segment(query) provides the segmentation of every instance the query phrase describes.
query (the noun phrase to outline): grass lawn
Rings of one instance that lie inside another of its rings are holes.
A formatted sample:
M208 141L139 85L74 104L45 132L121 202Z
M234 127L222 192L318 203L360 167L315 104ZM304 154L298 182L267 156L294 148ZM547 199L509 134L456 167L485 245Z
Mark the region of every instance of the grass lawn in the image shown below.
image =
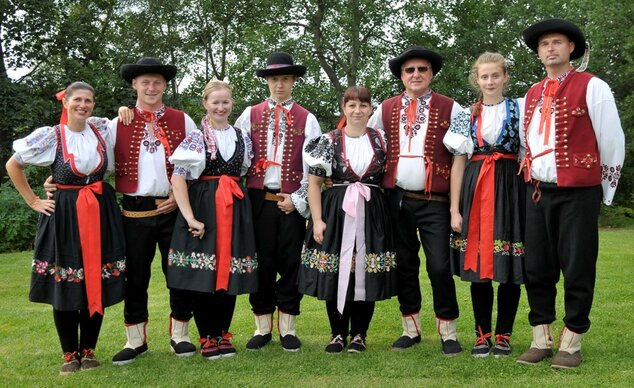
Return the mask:
M167 292L159 261L155 261L150 297L149 353L128 366L118 367L112 365L109 360L125 343L121 303L106 311L97 353L104 366L99 369L60 377L57 370L61 364L61 352L54 326L50 306L28 302L31 252L0 254L0 362L0 386L258 386L473 386L634 386L634 288L631 283L634 278L634 229L601 230L597 282L594 305L591 315L593 326L583 342L584 362L579 369L571 371L554 371L546 363L532 367L517 364L514 359L529 346L531 339L526 298L523 292L512 342L515 350L509 359L475 359L468 355L474 339L468 283L457 281L461 317L458 321L459 338L466 350L458 357L446 358L441 355L431 307L430 288L426 275L422 271L423 309L421 314L423 342L409 351L398 353L390 351L391 343L402 333L397 299L378 303L368 335L368 351L364 354L326 355L323 350L329 339L329 326L323 303L306 296L302 303L302 313L298 320L298 333L304 345L299 353L283 352L275 335L273 343L259 352L247 352L244 346L255 328L247 296L239 296L231 331L239 354L235 358L207 361L198 355L183 359L175 357L169 350ZM192 320L190 333L197 338L197 332ZM560 320L554 325L557 334L562 326ZM562 312L560 291L558 312Z

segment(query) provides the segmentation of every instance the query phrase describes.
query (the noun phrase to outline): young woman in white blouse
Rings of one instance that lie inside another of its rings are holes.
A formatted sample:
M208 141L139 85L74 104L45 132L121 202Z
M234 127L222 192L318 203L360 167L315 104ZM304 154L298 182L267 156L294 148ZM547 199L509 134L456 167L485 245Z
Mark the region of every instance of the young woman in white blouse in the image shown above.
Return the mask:
M257 291L257 272L258 262L256 257L251 205L246 190L239 180L248 171L253 155L251 142L247 132L232 126L227 122L233 106L231 87L227 83L212 79L203 90L203 104L206 110L200 129L191 132L170 157L175 169L171 181L180 213L177 217L168 258L167 287L192 291L194 319L199 330L202 356L209 360L236 355L236 348L231 344L232 335L229 331L236 303L236 295Z
M509 355L511 351L510 340L520 297L520 285L523 281L525 189L522 179L517 175L520 140L521 109L519 101L504 96L504 89L509 80L505 58L501 54L485 52L474 63L470 76L471 84L479 91L480 100L456 116L444 138L444 144L455 155L451 173L451 260L454 274L471 283L471 292L475 321L476 340L471 353L475 357L486 357L492 352L496 357ZM498 306L497 321L493 340L491 319L494 297L492 281L499 282L497 296Z

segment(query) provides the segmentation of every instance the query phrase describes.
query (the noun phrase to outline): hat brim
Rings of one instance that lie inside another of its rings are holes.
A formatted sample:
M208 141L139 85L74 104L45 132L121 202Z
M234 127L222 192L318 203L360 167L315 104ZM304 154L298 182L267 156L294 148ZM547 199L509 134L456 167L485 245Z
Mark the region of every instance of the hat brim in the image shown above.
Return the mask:
M266 69L260 69L256 70L256 75L259 77L264 77L276 75L294 75L300 77L304 76L306 72L306 67L301 65L292 65L288 66Z
M163 76L168 83L170 81L176 76L177 70L176 66L172 65L149 65L129 64L125 64L120 68L121 77L126 81L131 84L133 79L141 75L148 74L159 74Z
M399 56L390 60L389 63L389 67L392 73L397 79L401 79L401 66L407 61L411 59L424 59L430 62L434 76L441 70L443 64L443 60L441 56L435 52L424 48L414 48L416 49L407 50Z
M549 33L562 33L575 43L575 47L573 51L570 55L570 61L582 57L585 51L586 40L582 31L574 24L568 21L561 19L549 19L535 24L525 29L522 34L523 39L526 45L532 50L537 53L538 51L538 45L540 37Z

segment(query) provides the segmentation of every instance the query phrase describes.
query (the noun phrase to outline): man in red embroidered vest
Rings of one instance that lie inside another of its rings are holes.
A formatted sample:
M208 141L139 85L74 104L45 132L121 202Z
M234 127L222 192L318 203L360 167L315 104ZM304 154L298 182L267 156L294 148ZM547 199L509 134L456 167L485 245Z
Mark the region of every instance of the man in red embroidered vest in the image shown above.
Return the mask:
M148 290L151 272L151 265L158 244L161 255L164 274L168 264L168 251L177 212L169 181L173 167L168 161L168 157L190 131L197 128L195 124L185 113L165 106L162 99L168 82L175 77L177 70L174 65L163 65L157 58L142 58L135 64L126 64L121 67L121 75L136 91L137 101L132 122L125 126L118 120L112 120L109 128L115 139L115 158L116 190L123 194L123 222L126 241L126 282L124 316L127 338L125 348L113 357L113 364L122 365L130 363L139 355L147 352ZM191 342L188 335L188 322L192 315L187 291L170 289L170 346L177 356L190 356L196 353L196 348Z
M238 119L235 126L249 132L253 141L254 160L247 177L247 185L253 208L254 226L259 265L258 279L259 291L249 296L256 323L255 334L246 345L248 350L257 350L269 343L272 337L273 313L278 308L278 327L283 350L294 352L299 350L301 343L296 335L295 318L300 312L300 303L302 295L298 292L297 283L301 251L306 229L305 217L309 215L307 207L307 166L303 163L302 150L307 142L321 134L320 126L313 114L292 100L291 94L296 78L304 75L307 69L303 66L294 64L293 58L286 52L274 52L268 57L266 68L257 70L255 74L266 79L271 96L261 103L246 109Z
M525 262L527 295L530 307L529 320L534 334L530 349L519 357L517 361L524 364L535 364L551 356L553 346L552 323L556 318L555 303L560 270L564 277L565 326L560 336L558 351L551 363L552 368L575 368L581 364L581 337L590 327L589 315L593 299L598 251L598 218L601 200L608 206L612 201L624 159L624 137L614 99L609 86L597 77L573 68L569 61L582 57L585 49L585 36L575 24L560 19L549 19L533 25L523 32L523 38L528 47L537 53L547 72L547 78L530 88L526 96L523 141L525 156L522 165L527 183L526 250Z
M404 350L421 341L420 322L421 296L419 280L420 259L418 253L422 242L426 258L426 267L432 286L436 322L441 341L443 354L450 356L458 354L462 349L457 339L455 322L459 314L454 281L451 272L449 255L450 218L449 207L450 175L452 156L443 145L443 138L452 120L461 110L461 106L449 98L434 92L429 87L432 80L442 67L442 56L421 46L412 46L397 57L389 61L390 70L395 77L401 80L406 91L379 104L368 125L385 130L388 138L388 159L383 184L395 228L397 247L398 298L402 315L403 333L393 345L393 350Z

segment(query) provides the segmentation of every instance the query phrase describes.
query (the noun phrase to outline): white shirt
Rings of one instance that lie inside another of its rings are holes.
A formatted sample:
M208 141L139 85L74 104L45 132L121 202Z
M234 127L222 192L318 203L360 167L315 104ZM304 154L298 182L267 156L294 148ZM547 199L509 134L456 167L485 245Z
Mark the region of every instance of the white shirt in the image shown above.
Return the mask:
M594 76L588 83L586 94L586 101L588 112L595 134L598 146L602 172L603 204L611 205L614 195L624 160L624 136L614 98L608 84ZM549 149L555 149L555 114L551 115L551 130L545 146L543 136L539 134L539 127L541 115L540 111L541 101L540 101L526 129L522 127L521 139L523 148L525 148L524 130L528 133L527 137L532 155L536 155ZM531 177L539 181L557 183L557 171L554 151L544 155L532 160L531 165Z
M400 151L396 174L396 186L409 191L421 191L425 189L425 185L424 142L428 126L428 119L429 111L427 108L424 113L424 121L419 123L421 124L420 129L411 139L405 134L405 125L404 120L400 119L399 128ZM382 102L377 108L369 121L368 126L374 128L385 130L382 119ZM454 101L451 113L451 120L463 109L458 103ZM405 102L407 98L403 93L401 104L401 117L406 114L406 110ZM430 103L433 107L433 96Z
M164 197L168 196L171 190L171 185L169 181L165 164L165 150L162 144L158 143L156 151L150 153L141 141L138 165L138 176L137 190L133 193L125 193L126 195L137 196L151 196ZM185 128L185 137L189 135L193 130L197 130L197 127L193 120L186 114L184 114ZM116 140L118 117L110 121L109 130L110 134L116 145ZM149 131L146 123L145 131Z
M306 217L310 216L307 203L306 193L308 182L308 165L303 161L303 175L300 188L295 192L291 193L291 199L296 209L302 216ZM309 112L306 121L304 132L305 139L301 149L303 150L309 141L321 135L321 129L319 123L313 114ZM283 132L278 145L278 151L274 160L273 131L267 129L267 160L273 160L281 164L282 162L284 145L286 136ZM270 189L275 190L281 188L281 167L276 165L271 165L267 168L264 180L264 186ZM236 121L234 126L248 132L252 139L251 116L251 107L247 107ZM269 108L274 112L275 105L269 101ZM293 103L285 107L289 110L292 109Z
M57 138L54 127L47 126L38 128L26 137L14 141L13 146L16 160L22 165L51 166L56 158ZM64 125L64 134L66 141L66 152L73 155L74 165L78 172L89 176L102 162L97 151L98 138L86 122L84 129L79 132L70 130L67 125ZM109 135L107 126L108 122L107 118L91 120L106 143L106 150L108 158L107 172L111 172L113 168L113 155L114 141Z

